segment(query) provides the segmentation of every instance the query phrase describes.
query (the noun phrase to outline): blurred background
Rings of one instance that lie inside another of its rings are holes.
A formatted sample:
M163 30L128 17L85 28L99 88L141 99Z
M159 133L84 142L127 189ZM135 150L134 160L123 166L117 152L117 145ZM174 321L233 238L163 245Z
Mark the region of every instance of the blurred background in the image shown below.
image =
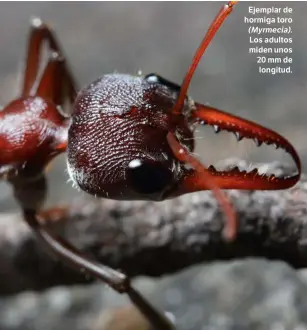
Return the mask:
M140 69L144 74L155 72L174 82L181 82L193 55L209 25L222 4L222 2L43 2L0 2L0 104L4 105L12 99L18 96L29 27L29 19L37 15L54 29L62 45L73 72L81 87L88 84L99 76L108 73L116 72L136 74ZM306 99L307 85L307 45L305 36L307 8L306 2L289 2L269 2L261 3L262 7L281 6L292 6L293 52L292 74L279 75L259 74L255 55L248 54L249 44L248 25L244 23L244 16L248 14L248 7L254 5L259 7L261 2L240 2L216 36L202 60L194 77L189 91L194 100L205 103L257 122L275 130L289 139L297 149L302 159L305 170L307 165L306 127L307 123ZM198 139L198 151L206 163L213 163L218 160L233 157L243 158L249 161L264 162L277 160L290 161L284 154L267 147L257 149L253 143L248 141L237 143L234 137L225 133L215 135L210 127L200 131L202 139ZM77 193L66 183L65 159L60 157L55 162L50 175L50 196L48 203L53 204L60 200L73 198ZM185 274L182 280L167 278L168 283L179 283L168 296L164 296L163 284L157 285L161 289L160 300L175 299L179 305L184 303L185 293L180 292L179 288L189 277ZM10 189L4 184L0 184L0 211L5 212L14 210L16 206L10 195ZM185 319L183 329L211 329L210 326L201 328L195 325L188 327L189 319ZM57 326L44 324L40 329L65 329ZM227 330L230 325L223 319L221 323ZM3 329L19 329L17 325L10 328L3 325ZM195 313L202 314L203 310L200 306ZM155 281L146 280L151 286L155 286ZM186 304L187 317L192 317ZM77 328L74 324L75 329L90 329L86 326ZM211 268L207 266L203 272L208 272ZM23 329L27 329L27 324L23 323ZM28 329L36 329L33 324ZM218 303L212 309L218 309ZM189 273L194 275L196 270Z

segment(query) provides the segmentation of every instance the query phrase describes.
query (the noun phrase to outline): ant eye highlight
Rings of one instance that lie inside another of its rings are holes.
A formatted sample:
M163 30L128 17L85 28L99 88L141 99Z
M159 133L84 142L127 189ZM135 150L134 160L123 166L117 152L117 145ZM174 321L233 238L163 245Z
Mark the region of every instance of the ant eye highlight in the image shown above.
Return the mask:
M134 159L129 163L127 171L127 176L130 183L134 190L139 193L144 194L151 194L160 193L164 191L171 184L173 180L173 175L171 171L160 164L155 162L150 162L138 159Z
M150 73L144 77L145 80L150 83L157 83L165 86L168 87L178 93L180 92L181 86L166 79L154 73Z
M148 74L143 78L150 83L157 83L161 82L159 80L159 76L157 74L151 73L149 74Z

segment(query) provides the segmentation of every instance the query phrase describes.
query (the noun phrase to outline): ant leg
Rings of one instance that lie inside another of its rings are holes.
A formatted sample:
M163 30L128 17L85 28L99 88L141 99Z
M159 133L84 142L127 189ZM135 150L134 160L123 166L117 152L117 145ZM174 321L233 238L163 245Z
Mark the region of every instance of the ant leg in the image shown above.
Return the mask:
M105 265L92 261L80 253L77 249L67 242L49 232L39 220L36 210L41 204L47 189L45 176L41 176L36 182L32 182L28 184L24 182L12 182L14 189L15 196L23 210L24 219L42 241L63 261L79 271L81 269L101 280L107 284L119 293L126 293L132 302L152 325L157 330L174 330L174 326L164 314L155 309L136 289L131 286L129 278L124 274Z
M35 91L35 95L51 102L58 107L50 107L48 110L48 118L52 120L56 124L55 137L56 142L55 147L57 153L65 152L67 147L67 132L70 120L63 110L64 108L66 95L63 93L68 91L65 87L65 76L66 72L65 61L63 57L59 53L53 52L50 56L49 60L42 74L41 78Z
M65 73L65 64L64 59L58 52L53 52L50 57L47 65L43 73L40 81L34 94L50 101L56 105L61 105L62 107L64 101L62 93L64 88L63 84L63 80Z
M42 46L46 41L51 51L59 54L64 60L64 54L54 34L51 29L38 18L33 18L31 24L32 24L29 39L27 52L26 63L23 85L22 90L22 96L33 95L35 85L38 75L39 68L42 52ZM64 80L67 90L67 95L70 102L73 103L77 92L77 85L69 68L65 62L64 64L65 70Z
M202 184L202 190L207 189L212 190L216 198L222 207L226 216L227 221L224 233L225 238L230 241L234 240L237 233L237 221L235 212L229 200L219 187L213 175L210 174L203 164L189 153L187 149L182 146L178 141L173 133L169 132L167 138L169 144L173 152L178 160L185 163L189 163L194 169L193 173L200 173ZM186 184L184 177L183 183L184 187L179 187L179 189L187 190L185 192L191 191L191 187Z
M173 326L166 316L165 316L154 308L137 290L132 287L128 278L124 274L109 267L92 261L81 255L82 254L65 241L49 233L39 222L36 217L36 212L28 209L24 209L24 217L26 221L31 227L39 238L40 238L46 243L59 258L78 270L83 269L88 273L97 278L98 278L107 284L119 293L126 293L134 304L140 311L150 322L156 330L174 330Z

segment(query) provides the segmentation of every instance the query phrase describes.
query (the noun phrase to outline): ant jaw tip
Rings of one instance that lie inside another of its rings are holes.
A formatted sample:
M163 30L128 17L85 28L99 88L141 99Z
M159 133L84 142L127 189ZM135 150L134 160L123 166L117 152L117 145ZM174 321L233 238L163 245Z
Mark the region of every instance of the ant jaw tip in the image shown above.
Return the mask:
M50 60L57 61L61 62L64 61L64 57L58 52L57 51L53 51L50 55Z
M237 4L238 0L233 0L235 1L229 1L228 6L231 7L232 7Z
M32 27L37 28L41 28L44 24L42 20L38 17L32 17L30 21Z
M232 11L232 10L234 6L239 1L230 1L224 6L225 10L227 10Z

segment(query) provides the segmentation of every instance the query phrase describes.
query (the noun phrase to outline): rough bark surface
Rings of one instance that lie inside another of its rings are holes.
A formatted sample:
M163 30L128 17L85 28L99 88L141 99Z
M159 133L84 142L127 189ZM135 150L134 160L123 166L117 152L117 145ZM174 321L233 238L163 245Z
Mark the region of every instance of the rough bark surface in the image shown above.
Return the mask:
M238 213L239 225L239 233L237 239L229 245L223 238L222 233L224 218L219 206L210 191L186 195L176 199L159 203L149 202L124 202L93 199L84 195L76 200L65 210L55 211L48 215L48 226L74 244L88 255L115 268L119 268L132 277L139 275L156 276L175 272L191 265L205 261L224 260L254 256L283 260L295 268L307 267L307 181L304 176L297 186L285 191L230 191L229 195ZM56 259L51 257L47 250L36 239L18 214L2 214L0 218L0 294L9 294L28 289L38 290L60 284L71 284L91 281L83 274L72 271ZM274 170L281 171L276 165Z

